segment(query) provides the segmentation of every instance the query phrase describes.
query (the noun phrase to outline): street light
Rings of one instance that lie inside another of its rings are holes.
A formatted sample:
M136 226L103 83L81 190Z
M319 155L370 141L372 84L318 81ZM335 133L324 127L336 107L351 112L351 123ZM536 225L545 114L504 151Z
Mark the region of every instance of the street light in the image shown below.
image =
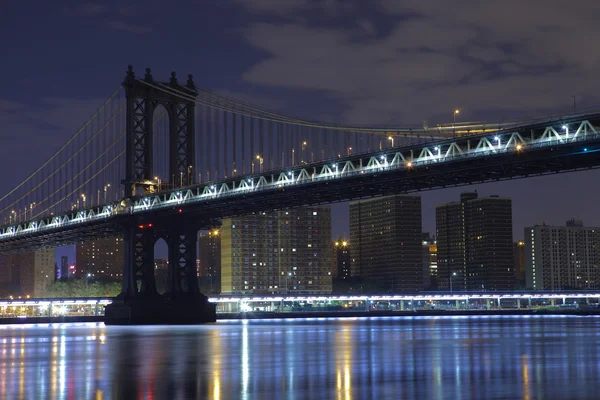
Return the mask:
M263 173L263 161L264 161L260 154L259 153L256 157L257 161L258 159L259 165L259 172Z
M304 150L307 145L307 142L305 141L302 142L301 151L301 164L305 163L304 162Z
M103 189L104 189L104 203L106 203L107 199L107 192L108 188L112 185L108 184L106 185L105 185Z
M82 203L84 209L85 208L86 196L85 194L81 194L82 199Z
M391 145L393 149L394 146L394 140L393 136L389 136L388 139L389 140L391 141Z
M289 293L288 288L288 280L292 275L291 271L290 273L289 271L288 274L286 277L286 282L285 280L286 284L285 289L287 295Z
M453 130L454 134L456 133L455 128L456 121L456 117L460 112L460 110L459 109L455 109L453 113Z
M349 156L351 155L352 147L348 147L347 151L347 155Z
M453 278L457 275L456 272L453 272L453 273L450 278L450 292L452 293L453 290L452 287Z

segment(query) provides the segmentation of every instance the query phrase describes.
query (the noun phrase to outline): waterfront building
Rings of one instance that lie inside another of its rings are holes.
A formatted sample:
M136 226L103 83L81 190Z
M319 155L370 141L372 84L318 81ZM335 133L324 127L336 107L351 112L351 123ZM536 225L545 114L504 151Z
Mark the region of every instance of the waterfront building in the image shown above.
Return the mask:
M515 275L515 288L521 290L526 289L526 249L525 242L521 240L522 241L515 242L513 246L514 271Z
M57 278L59 279L66 280L69 278L69 271L68 256L61 256L61 261L60 268L57 274Z
M55 270L56 266L55 259L55 249L53 248L35 251L34 256L33 279L33 290L25 292L27 294L31 293L31 297L44 297L49 288L55 280Z
M445 290L464 290L477 291L514 290L514 271L512 231L512 199L493 196L479 198L476 192L461 193L460 201L440 205L436 207L436 232L438 256L438 288Z
M348 280L351 276L351 256L350 245L347 239L341 238L334 242L334 267L332 271L333 279L342 280Z
M221 290L221 238L219 229L214 229L206 233L201 233L199 239L198 265L197 268L198 276L203 288L207 288L208 293L213 293L218 294Z
M102 239L76 244L76 276L79 278L122 278L124 266L124 244L122 236Z
M322 294L331 293L331 211L329 207L303 207L289 210L256 213L222 220L221 235L221 294L281 293L298 294Z
M423 277L421 199L419 195L397 195L350 202L350 241L353 247L352 256L351 275L373 282L383 291L399 293L420 291L424 289Z
M537 225L525 229L526 265L526 286L531 289L538 290L549 290L553 291L566 290L600 289L600 228L594 227L583 227L583 221L572 219L567 221L565 226Z
M438 275L437 270L437 242L434 237L431 237L429 233L423 233L422 251L423 257L423 270L424 288L430 290L437 289L437 279Z

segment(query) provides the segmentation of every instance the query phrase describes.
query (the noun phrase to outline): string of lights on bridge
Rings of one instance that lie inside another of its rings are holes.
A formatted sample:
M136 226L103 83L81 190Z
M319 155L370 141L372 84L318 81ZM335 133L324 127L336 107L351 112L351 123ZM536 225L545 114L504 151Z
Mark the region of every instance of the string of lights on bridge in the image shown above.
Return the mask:
M435 163L442 163L464 158L485 157L513 152L519 152L542 147L559 145L568 142L583 142L598 137L598 131L588 120L584 119L570 124L546 126L537 133L531 130L531 136L524 135L523 130L496 132L493 136L483 135L429 143L416 146L390 149L370 153L353 155L320 163L302 165L298 167L252 174L217 182L212 182L168 190L161 193L149 194L136 198L131 205L119 201L99 206L8 226L0 228L0 241L75 224L81 224L100 219L107 219L119 214L128 213L141 213L167 207L177 207L192 203L206 201L214 201L227 196L245 195L250 192L276 190L291 185L304 185L326 180L341 179L357 175L374 174L392 170L407 171ZM580 150L585 153L588 148L584 147Z

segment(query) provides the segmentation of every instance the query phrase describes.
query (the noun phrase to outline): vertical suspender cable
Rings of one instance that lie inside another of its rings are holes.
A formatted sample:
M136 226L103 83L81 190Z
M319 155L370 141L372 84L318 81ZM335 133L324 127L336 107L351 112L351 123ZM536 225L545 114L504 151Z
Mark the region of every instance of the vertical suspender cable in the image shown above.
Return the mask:
M245 121L243 113L241 116L241 150L242 174L245 174Z
M236 159L237 155L236 150L236 125L237 115L233 112L232 111L232 116L233 134L232 138L233 142L233 160L232 171L232 175L235 176L236 172Z

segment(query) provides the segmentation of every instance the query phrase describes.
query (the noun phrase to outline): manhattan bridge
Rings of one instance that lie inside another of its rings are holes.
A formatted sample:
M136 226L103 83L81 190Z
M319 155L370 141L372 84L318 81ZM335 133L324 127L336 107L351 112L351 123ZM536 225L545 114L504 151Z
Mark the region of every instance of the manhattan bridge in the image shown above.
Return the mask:
M197 231L217 226L222 218L252 213L371 197L594 168L600 165L600 111L497 124L451 123L428 128L345 126L291 117L198 88L190 74L184 82L173 73L168 81L156 80L149 69L139 77L130 65L121 87L49 158L41 163L20 183L0 196L0 253L32 250L113 236L124 236L125 264L121 300L106 314L136 322L160 322L161 316L170 316L169 323L188 312L188 321L211 320L214 310L199 291L196 275ZM158 239L164 239L168 247L169 269L168 300L157 295L154 273L154 246Z

